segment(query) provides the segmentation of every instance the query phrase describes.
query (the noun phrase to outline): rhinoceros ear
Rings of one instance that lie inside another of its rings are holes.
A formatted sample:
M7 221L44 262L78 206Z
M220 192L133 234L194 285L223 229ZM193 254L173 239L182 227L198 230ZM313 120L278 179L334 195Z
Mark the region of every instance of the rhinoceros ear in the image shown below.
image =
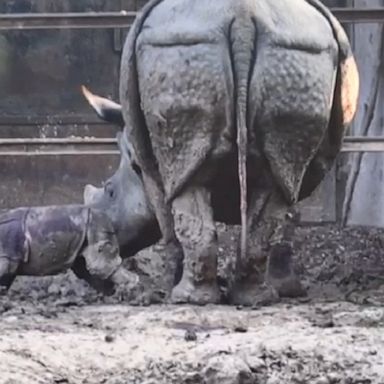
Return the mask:
M118 132L116 137L119 150L121 155L121 159L128 163L136 173L139 176L143 175L142 174L141 168L138 166L136 158L134 149L132 145L127 138L126 133L127 132Z
M124 159L128 160L129 163L131 163L132 157L132 152L131 154L132 149L127 140L125 136L125 132L118 132L116 136L117 142L118 147L121 155Z
M88 102L92 107L100 118L105 121L120 126L118 127L124 128L124 122L121 105L113 101L106 98L101 97L94 94L83 85L82 84L81 89L84 96Z
M116 137L118 148L120 152L121 156L125 156L125 152L126 152L124 148L124 144L122 136L123 134L122 132L118 132L116 135Z

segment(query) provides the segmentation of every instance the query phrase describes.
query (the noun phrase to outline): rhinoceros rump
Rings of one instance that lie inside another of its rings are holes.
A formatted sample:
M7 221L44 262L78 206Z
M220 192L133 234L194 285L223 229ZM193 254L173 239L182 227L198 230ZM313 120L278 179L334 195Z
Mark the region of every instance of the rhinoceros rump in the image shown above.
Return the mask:
M358 96L359 76L346 34L329 10L316 0L224 0L220 1L154 0L147 4L131 28L125 45L121 64L120 97L125 124L125 133L132 145L135 161L140 168L146 193L153 207L165 243L168 248L170 264L185 256L182 281L173 289L172 297L175 302L216 302L219 296L216 281L217 249L215 218L229 218L216 207L232 206L240 189L241 249L237 273L238 278L232 293L232 303L250 304L259 291L259 272L256 266L257 257L246 252L247 226L256 231L252 239L260 246L260 254L268 253L266 281L283 296L295 295L301 289L292 271L290 243L292 214L287 214L288 209L313 192L332 165L340 149L345 130L355 115Z

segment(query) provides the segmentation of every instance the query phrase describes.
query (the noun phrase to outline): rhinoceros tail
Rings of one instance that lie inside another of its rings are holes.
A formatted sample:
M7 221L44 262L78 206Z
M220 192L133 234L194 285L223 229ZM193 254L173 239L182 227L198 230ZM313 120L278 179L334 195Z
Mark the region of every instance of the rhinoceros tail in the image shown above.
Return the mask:
M235 19L232 23L230 33L231 50L234 80L235 86L235 104L238 157L238 173L240 189L241 236L240 245L240 259L242 264L245 264L247 253L247 152L248 140L247 117L248 92L250 80L255 60L256 24L251 18L245 17L240 19Z

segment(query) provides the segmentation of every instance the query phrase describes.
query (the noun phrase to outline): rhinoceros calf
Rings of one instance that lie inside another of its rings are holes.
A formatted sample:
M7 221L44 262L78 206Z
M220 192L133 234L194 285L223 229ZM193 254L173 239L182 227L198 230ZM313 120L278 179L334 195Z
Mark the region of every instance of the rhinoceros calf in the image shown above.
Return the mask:
M17 275L32 276L39 276L54 275L71 268L78 277L87 281L92 287L106 294L113 294L116 284L127 287L137 282L136 276L123 268L116 236L111 223L105 213L79 205L67 206L25 207L10 210L0 216L0 286L7 291Z

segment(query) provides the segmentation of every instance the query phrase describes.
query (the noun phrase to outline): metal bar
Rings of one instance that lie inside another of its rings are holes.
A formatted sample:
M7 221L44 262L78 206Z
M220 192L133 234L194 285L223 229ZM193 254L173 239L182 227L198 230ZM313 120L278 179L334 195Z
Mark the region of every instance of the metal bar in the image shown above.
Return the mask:
M65 13L40 13L0 14L0 30L10 30L63 29L70 29L74 28L78 29L97 28L128 28L133 22L137 15L137 12L132 12L122 11L120 12L103 12ZM384 22L384 8L367 8L361 9L357 8L331 8L331 10L339 20L345 23L367 23Z
M105 138L83 137L71 137L67 138L12 138L0 139L0 146L36 145L92 145L96 145L100 144L105 145L116 145L117 143L116 138Z
M75 149L69 150L51 150L40 149L28 152L23 150L3 151L0 150L0 157L28 157L51 156L115 156L119 156L120 152L117 150L96 150L92 149L82 150ZM380 153L384 152L384 145L364 147L352 146L346 146L342 148L341 152L346 154L351 153L357 153L361 152L368 153Z
M344 143L341 152L344 153L358 152L371 153L384 152L384 144L383 142L361 143L355 143L351 142L353 143Z
M69 29L74 28L78 29L91 28L127 28L132 24L137 14L136 12L120 11L122 12L103 12L97 13L93 12L75 13L28 13L0 14L0 30L16 30L27 29L31 30L38 29Z
M75 114L43 116L0 116L0 126L7 126L20 125L24 126L31 125L77 125L81 124L96 125L107 125L109 124L102 120L92 113L88 115Z
M380 23L384 22L384 8L339 8L333 7L335 8L331 8L332 13L343 23L376 23L380 22Z
M346 136L344 139L344 143L384 143L384 136Z
M353 136L345 137L341 151L344 153L359 152L364 152L371 153L384 152L384 137L375 137Z
M117 141L116 139L111 137L107 138L91 137L68 137L66 138L0 138L0 146L7 145L96 145L100 144L107 145L116 145ZM384 137L347 136L346 136L344 140L344 144L352 143L361 144L376 144L380 143L384 145Z
M71 150L58 150L60 151L52 150L47 151L26 152L22 151L12 151L0 152L0 157L27 157L50 156L110 156L112 155L119 156L120 152L117 150L89 150L85 151Z
M54 138L44 139L0 139L0 156L72 156L79 155L83 156L92 155L119 155L116 140L112 138L83 138L75 137L60 139ZM343 144L341 151L343 153L361 152L372 153L384 152L384 138L374 137L376 138L363 137L348 137Z

